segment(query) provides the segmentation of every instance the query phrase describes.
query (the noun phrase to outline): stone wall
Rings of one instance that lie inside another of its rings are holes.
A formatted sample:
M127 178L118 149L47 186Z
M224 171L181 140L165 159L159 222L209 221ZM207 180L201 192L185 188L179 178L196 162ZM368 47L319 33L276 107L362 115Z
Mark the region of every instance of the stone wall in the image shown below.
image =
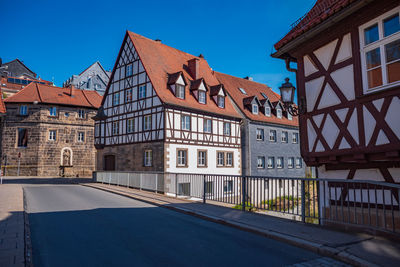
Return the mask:
M104 170L104 156L111 155L115 155L115 170L118 171L164 171L164 142L160 142L140 143L123 145L115 146L107 146L102 149L97 149L97 163L96 161L97 170ZM152 151L153 159L151 167L144 166L144 151L149 149L153 150Z
M59 176L61 175L74 177L91 176L95 166L94 129L94 121L90 118L95 115L96 111L92 109L72 107L57 106L57 116L53 117L49 116L49 105L28 105L28 116L22 116L18 115L18 105L14 104L7 104L7 115L3 132L4 136L3 141L3 152L7 157L6 175L17 175L18 155L21 152L20 165L20 175L33 176ZM17 142L17 134L18 128L28 128L28 143L27 147L18 147ZM72 162L66 166L62 166L62 151L68 149L70 152ZM49 134L50 130L56 130L56 140L49 140ZM79 119L78 115L79 108L85 110L85 119ZM78 132L84 132L84 142L78 141Z

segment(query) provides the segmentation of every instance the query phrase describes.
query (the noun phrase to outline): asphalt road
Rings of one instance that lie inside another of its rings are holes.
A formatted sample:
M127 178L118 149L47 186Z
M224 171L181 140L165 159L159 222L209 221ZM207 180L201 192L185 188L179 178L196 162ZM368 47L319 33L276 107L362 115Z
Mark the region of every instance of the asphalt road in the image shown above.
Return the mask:
M29 185L24 188L29 216L32 239L34 266L178 266L281 266L318 260L321 256L293 246L250 233L183 214L106 192L78 185Z

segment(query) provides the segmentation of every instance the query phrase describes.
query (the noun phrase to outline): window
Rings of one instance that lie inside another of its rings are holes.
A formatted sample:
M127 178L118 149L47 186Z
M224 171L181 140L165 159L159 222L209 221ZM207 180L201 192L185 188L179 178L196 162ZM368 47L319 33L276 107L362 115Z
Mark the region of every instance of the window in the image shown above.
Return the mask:
M212 133L212 120L210 119L204 119L204 129L203 129L205 133Z
M297 133L292 133L292 143L293 143L297 144L298 142L299 134Z
M185 86L180 84L176 84L176 97L180 98L181 99L185 99Z
M276 142L276 130L270 130L269 137L269 141L272 142Z
M119 93L114 93L113 96L113 104L114 106L119 105L120 101L120 93L118 92Z
M178 186L178 195L189 196L190 196L190 183L179 183Z
M27 111L28 108L27 105L21 105L19 108L19 115L27 116L26 115L28 114Z
M257 129L256 132L256 139L260 141L263 141L264 139L264 130L262 129Z
M56 139L56 130L50 130L49 133L49 140L51 141L55 141Z
M199 150L198 153L198 167L203 167L207 166L207 151L205 150Z
M206 104L206 92L204 91L199 90L199 103L204 104Z
M180 167L187 167L187 150L179 150L178 148L177 153L177 166Z
M18 147L27 147L28 141L28 130L25 128L18 128L18 139L17 137L18 142L18 144L17 142Z
M214 190L213 191L214 187L213 185L215 184L211 181L207 181L209 182L205 182L205 193L208 195L212 195Z
M396 8L395 10L390 11L379 17L365 24L360 27L360 35L362 67L364 91L365 93L390 87L400 82L400 74L399 70L400 66L400 8Z
M268 157L268 168L274 168L275 166L275 162L274 157Z
M225 161L224 158L225 154L224 156L224 152L217 152L217 166L224 166Z
M146 97L146 85L143 85L139 86L139 99L147 98Z
M221 96L219 96L218 95L217 100L218 107L223 108L225 107L225 97Z
M258 156L257 161L257 168L264 169L265 167L265 157L263 156Z
M112 124L112 134L114 135L118 135L119 133L119 121L113 121Z
M191 117L187 115L181 115L181 130L185 130L190 131L191 127Z
M292 169L293 167L294 169L294 157L289 157L288 160L288 168Z
M281 109L277 109L277 118L282 118L282 110Z
M144 153L144 166L148 167L151 166L152 166L152 150L145 150Z
M57 108L55 107L50 107L49 112L50 116L55 116L53 117L57 116Z
M268 107L265 107L265 115L269 117L271 116L271 109L268 105Z
M247 95L247 93L243 88L239 88L239 89L242 94Z
M85 138L85 133L83 132L78 132L78 142L84 142Z
M85 111L81 109L79 109L78 112L78 118L80 119L84 119L85 117Z
M150 130L151 128L151 117L152 119L151 115L147 115L145 116L144 117L144 124L143 128L146 132L146 130Z
M284 166L284 158L282 157L278 157L277 160L277 168L282 169Z
M258 114L258 109L259 111L258 106L259 105L254 104L252 106L252 113L254 114Z
M282 131L281 140L282 143L288 143L288 132L286 131Z
M224 193L231 193L233 190L233 181L231 180L229 181L224 181Z
M130 64L126 66L126 76L131 76L132 74L132 64Z
M261 95L266 99L268 98L266 94L262 92L261 91Z
M131 118L127 120L127 133L132 133L134 130L134 120L135 119Z
M126 101L124 102L128 102L127 103L132 101L132 89L128 89L127 91L126 89Z
M299 157L297 157L296 160L296 168L302 168L302 159Z
M223 134L227 136L230 136L231 134L231 123L227 122L224 122L223 125Z
M288 112L287 111L287 116L288 120L292 120L293 119L292 115Z
M68 112L66 112L65 111L64 116L68 118L70 115L70 113Z
M231 167L233 166L233 152L227 152L226 155L226 166Z

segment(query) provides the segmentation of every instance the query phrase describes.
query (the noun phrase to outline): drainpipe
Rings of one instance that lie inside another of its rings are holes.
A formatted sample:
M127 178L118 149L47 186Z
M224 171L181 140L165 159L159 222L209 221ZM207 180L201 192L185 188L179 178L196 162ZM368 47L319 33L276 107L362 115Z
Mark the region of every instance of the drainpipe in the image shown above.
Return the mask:
M286 68L289 72L293 72L297 74L297 69L291 68L290 65L291 61L292 63L292 59L290 56L285 58Z

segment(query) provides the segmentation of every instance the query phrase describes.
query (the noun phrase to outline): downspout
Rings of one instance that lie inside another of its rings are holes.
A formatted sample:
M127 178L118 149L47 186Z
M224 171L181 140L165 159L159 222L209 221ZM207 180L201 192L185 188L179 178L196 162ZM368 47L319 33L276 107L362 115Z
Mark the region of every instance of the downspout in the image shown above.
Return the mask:
M297 74L297 69L291 68L290 65L291 61L292 63L292 58L290 57L286 57L285 60L286 65L286 69L290 72L293 72Z

